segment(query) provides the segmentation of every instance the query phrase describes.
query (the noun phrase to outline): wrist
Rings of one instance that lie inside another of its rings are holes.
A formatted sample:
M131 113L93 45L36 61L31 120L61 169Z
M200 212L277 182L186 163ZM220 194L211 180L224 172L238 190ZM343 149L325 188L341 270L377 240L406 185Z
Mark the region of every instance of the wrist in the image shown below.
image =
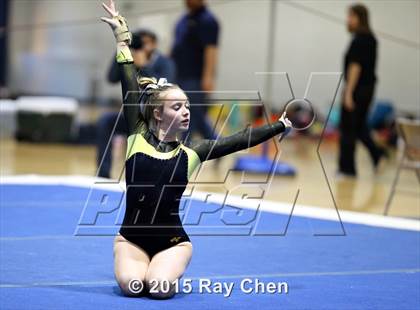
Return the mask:
M118 42L117 44L117 48L116 61L121 64L124 63L131 63L133 62L133 58L129 47L127 43L125 42Z
M292 124L288 118L284 115L282 115L278 120L278 122L282 125L284 133L285 132L289 132L291 130L292 126Z
M119 26L114 29L114 34L117 42L120 43L125 42L129 44L131 44L132 40L132 35L128 28L127 22L126 22L125 18L119 15L114 17L114 18Z
M279 122L282 127L282 131L283 133L286 129L286 125L284 121L280 119L279 118Z

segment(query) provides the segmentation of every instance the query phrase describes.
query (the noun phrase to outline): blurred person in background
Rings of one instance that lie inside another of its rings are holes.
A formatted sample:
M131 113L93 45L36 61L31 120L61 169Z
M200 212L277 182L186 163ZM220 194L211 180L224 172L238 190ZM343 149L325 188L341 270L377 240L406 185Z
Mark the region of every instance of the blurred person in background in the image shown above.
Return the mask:
M377 54L377 41L369 25L369 17L368 10L364 5L356 4L350 7L348 11L347 22L347 29L353 36L344 58L344 74L345 84L342 99L340 129L339 167L338 176L347 176L352 177L356 176L355 157L355 145L358 138L368 149L375 171L380 160L384 154L384 150L376 146L371 137L367 124L367 118L369 110L374 94L376 79L375 71Z
M135 65L138 71L139 75L147 77L160 77L165 78L170 82L175 81L175 66L172 60L161 53L157 48L157 37L155 33L149 30L141 30L134 33L132 43L130 47L133 57ZM119 112L107 112L100 117L97 123L97 158L98 176L102 177L109 178L112 164L112 144L111 142L107 151L107 146L115 126L114 134L120 134L127 135L127 131L123 115L118 119ZM110 83L119 83L121 79L118 66L114 56L109 70L107 78Z
M8 54L7 56L8 48L8 32L5 30L8 24L9 12L9 0L5 0L0 2L0 98L5 98L9 96L9 93L7 87L7 62Z
M187 8L188 12L181 17L177 23L175 29L175 37L171 55L176 65L176 82L180 87L186 91L190 99L191 107L191 117L190 132L184 132L182 139L185 141L190 138L192 132L198 132L206 139L214 139L218 136L214 132L206 116L207 112L207 108L204 104L207 96L199 91L209 92L214 90L217 58L217 50L219 35L219 24L216 18L208 9L204 0L185 0L185 4ZM188 91L197 91L197 93L192 93Z

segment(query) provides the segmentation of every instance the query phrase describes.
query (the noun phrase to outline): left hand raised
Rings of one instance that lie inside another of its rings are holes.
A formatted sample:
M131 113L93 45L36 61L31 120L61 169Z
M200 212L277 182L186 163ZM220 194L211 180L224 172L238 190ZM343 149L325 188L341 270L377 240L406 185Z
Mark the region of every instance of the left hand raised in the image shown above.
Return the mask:
M102 3L102 7L109 13L109 17L101 17L101 20L106 23L110 26L114 34L117 43L125 43L130 45L132 40L132 35L129 30L127 23L124 17L120 16L116 8L113 0L109 0L109 4Z
M118 27L121 26L115 18L120 15L119 14L119 13L116 9L115 4L113 0L110 0L108 5L104 3L102 3L102 7L107 11L110 17L101 17L101 20L109 24L113 30Z

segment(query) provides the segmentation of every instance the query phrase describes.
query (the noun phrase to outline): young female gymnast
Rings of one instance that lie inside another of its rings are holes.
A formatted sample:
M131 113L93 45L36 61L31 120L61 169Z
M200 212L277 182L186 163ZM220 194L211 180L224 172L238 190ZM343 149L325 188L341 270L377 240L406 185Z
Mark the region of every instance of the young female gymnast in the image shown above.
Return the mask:
M188 236L182 226L179 216L179 201L195 168L202 162L221 157L257 145L278 134L286 134L292 125L284 115L275 123L253 128L247 128L235 134L215 140L200 140L185 145L177 139L177 134L188 130L190 115L188 97L177 85L169 84L162 78L158 82L153 78L138 78L129 47L131 36L125 20L116 10L113 0L108 5L102 4L111 17L100 18L111 26L117 42L117 57L121 78L123 100L123 110L129 132L125 165L126 191L126 211L121 228L114 241L114 270L116 279L124 295L131 296L139 296L146 292L155 298L171 298L176 292L175 281L181 278L191 259L193 247ZM169 288L164 285L170 283Z

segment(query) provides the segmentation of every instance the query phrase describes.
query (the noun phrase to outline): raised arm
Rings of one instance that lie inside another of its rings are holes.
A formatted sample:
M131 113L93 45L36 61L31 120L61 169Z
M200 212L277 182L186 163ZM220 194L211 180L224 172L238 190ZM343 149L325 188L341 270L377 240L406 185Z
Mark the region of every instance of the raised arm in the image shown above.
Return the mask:
M125 118L129 135L135 132L138 124L145 121L144 120L141 113L139 113L139 105L140 91L137 80L137 71L135 66L133 62L129 63L119 63L119 71L121 79L121 83L123 100L123 106L124 118Z
M137 72L129 46L132 40L132 36L128 29L126 21L119 13L116 9L113 0L110 0L108 5L102 3L102 5L112 18L102 17L101 20L109 24L113 32L117 42L117 48L116 61L118 65L119 76L121 80L123 103L124 118L125 118L129 135L135 132L138 125L142 122L145 123L140 112L139 114L139 104L140 92L137 80Z
M200 158L201 162L221 157L244 149L252 147L261 143L276 135L283 133L286 134L290 131L291 125L290 121L283 115L278 122L253 128L249 126L246 128L232 135L226 137L222 137L216 140L203 140L190 143L189 147L195 151Z

